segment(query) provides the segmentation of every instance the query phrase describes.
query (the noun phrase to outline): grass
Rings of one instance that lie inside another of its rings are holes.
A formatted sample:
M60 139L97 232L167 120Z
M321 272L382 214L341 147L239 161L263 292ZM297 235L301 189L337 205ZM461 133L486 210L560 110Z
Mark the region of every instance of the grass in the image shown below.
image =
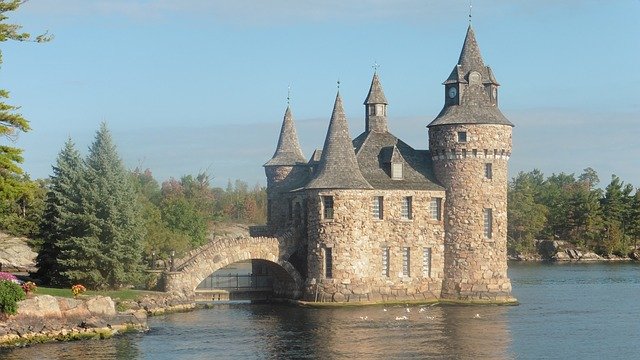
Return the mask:
M111 290L99 291L89 290L82 294L88 296L108 296L115 300L135 300L145 295L154 293L155 292L141 290L127 289L121 290ZM54 296L72 298L73 296L70 288L52 288L39 286L34 294L39 295L50 295Z

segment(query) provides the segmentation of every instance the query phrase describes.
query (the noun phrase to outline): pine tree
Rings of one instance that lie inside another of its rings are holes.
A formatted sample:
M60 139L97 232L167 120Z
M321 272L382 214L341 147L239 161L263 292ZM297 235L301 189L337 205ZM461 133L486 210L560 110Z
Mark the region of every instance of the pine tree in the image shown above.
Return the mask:
M82 226L77 222L78 216L82 211L80 195L84 182L84 165L79 153L75 148L74 144L69 138L57 158L50 181L46 198L44 214L40 226L40 237L43 242L37 258L38 276L45 284L66 285L70 282L63 274L67 269L60 261L61 255L61 246L65 246L70 238L82 236Z
M9 91L0 88L0 216L16 215L15 209L18 202L18 208L25 209L25 199L31 196L35 184L24 177L20 165L23 161L22 149L13 146L9 143L15 140L19 133L30 131L29 122L20 114L16 112L19 107L5 103L4 100L9 97ZM21 31L21 25L4 23L8 17L5 13L17 10L25 1L21 0L0 0L0 43L7 41L22 41L45 42L52 39L45 34L32 38L30 34ZM0 64L2 64L2 55L0 51ZM5 221L4 228L8 228ZM22 218L26 217L22 213Z
M123 285L136 283L143 271L142 258L142 240L144 236L143 223L136 198L136 193L128 173L118 155L106 125L103 123L97 132L86 161L87 168L86 179L89 185L83 195L83 201L86 206L84 216L86 223L89 224L87 236L76 240L79 248L86 251L88 258L95 261L95 272L91 273L89 280L99 282L93 286L106 286L110 288L117 288Z

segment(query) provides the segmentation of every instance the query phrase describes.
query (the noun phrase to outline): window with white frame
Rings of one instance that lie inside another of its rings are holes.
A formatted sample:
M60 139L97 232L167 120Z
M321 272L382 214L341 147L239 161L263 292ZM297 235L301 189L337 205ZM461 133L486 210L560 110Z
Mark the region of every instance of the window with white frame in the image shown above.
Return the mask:
M484 228L484 237L488 239L492 239L492 209L490 208L485 208L483 212Z
M442 198L432 198L430 204L430 219L439 221L441 220L441 216Z
M403 164L399 162L397 163L391 163L391 176L393 180L402 180L403 178Z
M403 247L403 262L402 275L406 277L410 277L410 247Z
M374 196L372 200L372 214L374 219L382 220L383 218L383 211L384 213L383 204L383 197L381 196Z
M412 197L410 196L406 196L408 197L403 197L402 201L401 214L402 219L407 220L413 219L412 218Z
M422 268L423 276L427 277L431 277L431 265L432 249L429 247L424 247L423 250L423 261Z
M389 277L390 270L389 257L390 253L389 251L389 247L384 246L382 249L381 259L382 271L381 275L384 277Z

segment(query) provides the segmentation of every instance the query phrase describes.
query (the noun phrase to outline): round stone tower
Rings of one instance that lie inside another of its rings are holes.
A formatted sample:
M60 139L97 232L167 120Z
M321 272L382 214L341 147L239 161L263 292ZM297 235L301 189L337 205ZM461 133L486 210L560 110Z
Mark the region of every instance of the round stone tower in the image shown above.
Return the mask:
M468 29L458 63L445 83L445 103L441 112L429 125L429 147L436 177L447 190L444 212L445 216L445 246L444 277L441 296L448 299L501 301L511 299L511 284L507 274L507 200L508 160L511 153L513 124L509 122L499 110L497 92L498 84L490 68L484 64L471 24Z
M267 224L275 228L284 227L293 219L293 195L289 192L303 185L308 175L308 169L304 156L300 147L294 122L290 107L288 106L285 113L276 150L273 156L264 166L267 179Z

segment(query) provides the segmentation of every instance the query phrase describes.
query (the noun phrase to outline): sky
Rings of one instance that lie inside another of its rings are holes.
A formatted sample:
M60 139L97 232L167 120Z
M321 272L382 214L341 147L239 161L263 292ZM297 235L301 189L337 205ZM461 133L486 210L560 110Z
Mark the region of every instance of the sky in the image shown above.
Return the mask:
M0 70L0 87L10 91L9 103L21 107L20 111L30 122L32 131L20 135L12 145L24 149L24 170L33 178L47 178L63 143L70 137L85 155L101 122L106 122L127 168L149 168L159 181L207 171L215 186L225 186L228 180L240 179L250 184L266 184L262 166L274 153L290 87L290 102L305 156L322 147L339 82L352 137L364 130L364 102L376 62L387 100L390 131L416 149L428 148L427 125L440 112L444 102L443 82L456 64L469 21L469 0L267 0L30 0L9 16L8 22L22 25L24 30L35 35L48 31L56 37L48 44L0 42L4 62ZM580 174L586 166L596 169L604 187L612 174L640 188L640 0L592 0L474 1L471 9L473 26L485 61L500 83L500 109L515 125L509 175L538 168L546 175L562 172Z

